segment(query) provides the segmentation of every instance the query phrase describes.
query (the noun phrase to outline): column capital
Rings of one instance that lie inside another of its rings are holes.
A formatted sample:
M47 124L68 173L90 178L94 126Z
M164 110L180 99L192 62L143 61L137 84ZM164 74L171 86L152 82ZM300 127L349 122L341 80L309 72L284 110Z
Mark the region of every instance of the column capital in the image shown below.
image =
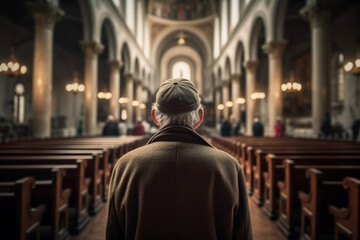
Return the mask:
M241 75L243 74L239 73L234 73L236 74L232 74L231 77L232 81L240 81Z
M273 41L266 43L263 45L262 46L263 51L271 57L280 57L282 54L284 49L288 42L287 40L281 40L277 41Z
M34 16L35 22L35 26L37 26L52 29L54 28L56 22L60 20L61 17L65 15L65 12L61 9L55 5L49 2L26 2L26 5L29 12Z
M230 81L228 80L223 80L221 83L222 87L227 87L229 85Z
M338 0L314 0L310 1L308 0L306 5L300 10L300 14L306 19L310 22L312 28L323 27L324 27L330 22L331 12L331 7L333 7L337 1Z
M110 69L113 70L117 70L121 69L123 65L122 61L118 60L109 60L108 63Z
M249 72L255 72L258 66L259 62L257 61L247 61L243 63L243 65L246 71Z
M126 73L125 72L124 77L127 81L133 81L134 77L134 74L130 73Z
M97 55L103 51L104 47L102 44L95 41L89 41L81 40L80 43L80 45L82 49L86 55Z

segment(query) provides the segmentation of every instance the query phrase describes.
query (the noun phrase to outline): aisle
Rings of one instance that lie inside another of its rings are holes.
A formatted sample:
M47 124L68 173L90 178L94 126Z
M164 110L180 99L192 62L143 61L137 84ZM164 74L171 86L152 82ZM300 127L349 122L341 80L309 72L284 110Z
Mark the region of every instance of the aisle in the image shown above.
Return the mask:
M251 219L252 223L254 240L284 240L286 239L281 233L274 222L272 222L256 204L249 198L249 205L251 213ZM86 228L77 236L73 236L73 240L105 240L105 230L107 211L107 205L105 205L103 209L94 217Z

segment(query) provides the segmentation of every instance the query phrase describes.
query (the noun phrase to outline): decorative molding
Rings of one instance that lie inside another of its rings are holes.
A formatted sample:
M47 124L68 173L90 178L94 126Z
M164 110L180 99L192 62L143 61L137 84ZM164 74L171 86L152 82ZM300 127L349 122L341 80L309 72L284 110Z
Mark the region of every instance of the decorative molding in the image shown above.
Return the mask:
M84 40L80 41L80 45L86 56L95 56L99 54L103 51L104 47L103 45L97 42L93 41L82 41Z
M282 40L278 41L273 41L266 43L262 46L263 51L267 54L268 54L269 58L276 58L281 57L282 54L284 49L288 42L287 40Z
M50 2L27 2L26 5L30 13L32 13L34 17L35 21L35 26L38 27L44 28L53 29L55 25L55 23L61 19L61 17L65 15L65 12L52 3Z

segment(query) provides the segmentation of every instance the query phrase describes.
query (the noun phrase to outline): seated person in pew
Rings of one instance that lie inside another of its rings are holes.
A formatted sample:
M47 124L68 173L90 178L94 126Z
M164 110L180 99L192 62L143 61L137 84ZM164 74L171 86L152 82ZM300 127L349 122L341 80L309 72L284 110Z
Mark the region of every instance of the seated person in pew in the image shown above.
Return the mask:
M235 158L215 148L199 135L195 131L203 121L204 113L198 92L194 85L190 80L178 78L166 80L160 87L151 114L154 121L161 128L149 141L147 145L131 151L118 160L111 178L110 185L106 239L172 239L176 238L187 239L241 239L248 240L252 239L252 230L243 171Z

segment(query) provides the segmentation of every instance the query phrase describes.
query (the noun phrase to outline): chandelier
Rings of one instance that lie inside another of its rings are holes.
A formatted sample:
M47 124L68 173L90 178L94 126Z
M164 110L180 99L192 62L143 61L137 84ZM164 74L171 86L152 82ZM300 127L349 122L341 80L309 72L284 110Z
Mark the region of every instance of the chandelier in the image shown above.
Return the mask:
M265 97L265 93L263 92L253 92L251 95L251 99L255 100L264 99Z
M85 88L84 84L80 84L79 81L78 74L76 71L74 74L74 78L73 83L70 83L66 85L66 88L65 86L67 92L71 92L75 93L80 92L84 92Z
M177 44L180 45L184 45L186 44L186 40L185 39L186 35L182 32L181 32L176 36L178 39Z
M217 104L217 109L220 110L220 111L225 109L225 105L223 104L219 104L218 106Z
M358 46L357 56L358 56L355 60L347 62L344 66L344 70L347 72L352 73L356 75L359 75L360 73L360 46ZM360 45L359 43L358 45Z
M27 68L25 65L21 65L16 59L15 54L15 49L12 47L10 50L9 62L2 62L0 65L0 72L2 72L7 75L12 76L16 76L23 75L27 72Z
M236 101L238 104L245 104L246 101L245 98L237 98Z
M129 102L129 98L125 97L121 97L120 99L119 97L119 103L121 104L128 103Z
M110 92L99 92L97 95L99 99L108 100L112 98L112 93Z
M301 83L295 82L294 79L294 75L292 71L290 78L290 81L286 83L283 83L281 86L281 90L284 92L297 92L301 91L302 87Z

